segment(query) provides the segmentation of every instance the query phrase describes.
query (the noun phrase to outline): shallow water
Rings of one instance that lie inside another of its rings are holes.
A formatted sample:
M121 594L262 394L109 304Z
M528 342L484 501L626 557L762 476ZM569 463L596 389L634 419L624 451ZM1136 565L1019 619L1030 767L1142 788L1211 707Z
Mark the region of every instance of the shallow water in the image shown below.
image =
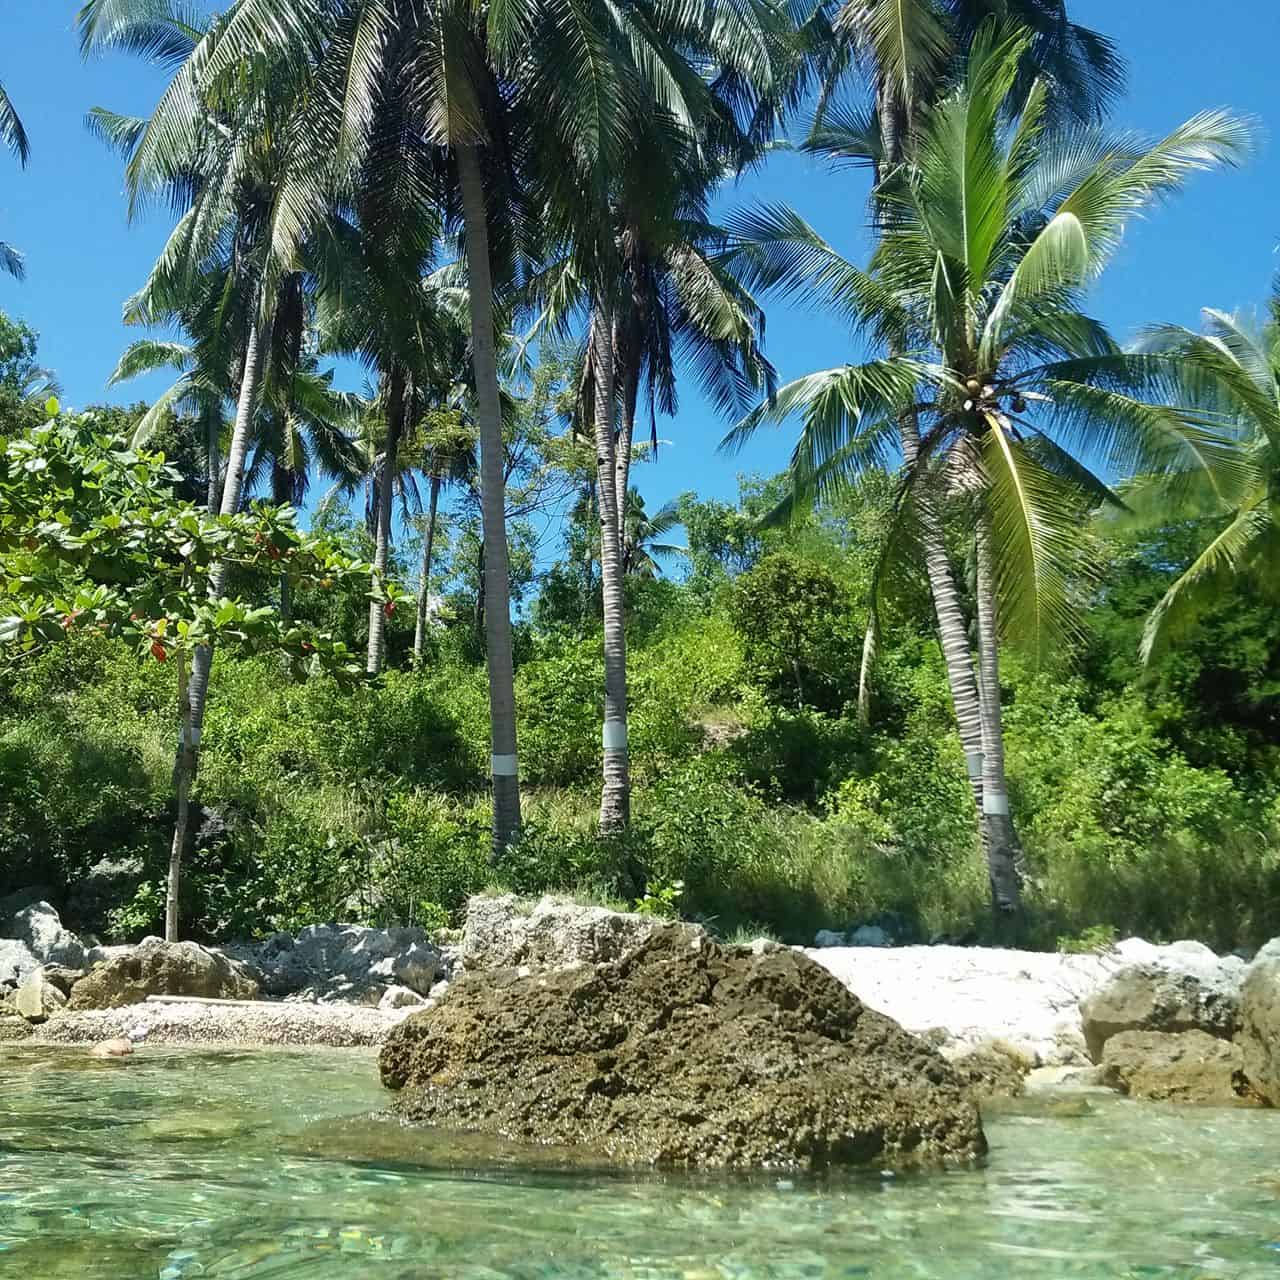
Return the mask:
M983 1168L909 1177L855 1176L824 1180L598 1176L480 1163L476 1152L369 1118L384 1101L371 1055L334 1052L201 1053L149 1048L127 1061L93 1061L83 1051L0 1047L0 1278L93 1280L489 1280L544 1277L717 1280L853 1278L1166 1277L1280 1280L1280 1112L1160 1109L1102 1097L1033 1104L987 1118L992 1153Z

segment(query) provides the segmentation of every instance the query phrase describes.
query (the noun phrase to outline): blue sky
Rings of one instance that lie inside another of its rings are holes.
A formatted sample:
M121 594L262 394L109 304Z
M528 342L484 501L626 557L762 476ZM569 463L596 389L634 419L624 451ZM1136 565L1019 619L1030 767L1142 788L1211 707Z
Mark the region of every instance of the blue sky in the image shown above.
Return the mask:
M144 114L154 102L163 82L155 72L121 56L86 65L79 58L73 26L78 0L0 0L0 74L31 135L34 159L24 172L6 155L0 157L0 236L27 253L28 279L21 284L0 276L0 308L40 330L42 360L59 374L70 404L148 398L165 384L158 378L107 393L104 383L123 346L135 335L119 322L121 301L141 284L167 233L167 210L155 209L130 225L123 200L120 162L84 130L83 113L94 104ZM1231 309L1260 303L1280 262L1280 150L1264 135L1260 155L1244 171L1198 178L1189 192L1132 229L1093 306L1121 339L1152 320L1194 324L1203 305ZM1280 45L1280 7L1271 0L1227 0L1220 23L1202 0L1075 0L1072 17L1111 34L1131 61L1130 92L1115 114L1116 123L1159 134L1204 107L1226 106L1258 117L1269 135L1278 125L1273 56ZM791 441L788 430L765 434L736 459L716 453L725 426L689 386L677 420L660 422L660 435L672 444L635 477L651 508L690 487L707 496L731 497L740 471L775 471L784 464ZM782 200L792 204L838 247L856 258L864 252L864 178L830 173L801 156L780 155L733 193L733 201ZM766 348L784 380L858 356L844 332L825 316L771 305ZM343 370L347 386L359 387L362 374Z

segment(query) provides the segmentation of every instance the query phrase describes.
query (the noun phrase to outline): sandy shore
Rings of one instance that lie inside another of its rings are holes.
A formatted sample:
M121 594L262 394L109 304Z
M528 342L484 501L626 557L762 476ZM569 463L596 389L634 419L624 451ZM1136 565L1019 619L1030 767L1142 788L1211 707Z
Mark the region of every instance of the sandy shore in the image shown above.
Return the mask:
M959 1052L987 1041L1000 1040L1015 1046L1045 1066L1055 1066L1087 1061L1078 1002L1125 962L1123 946L1120 952L1078 955L950 946L870 947L835 947L805 951L869 1006L895 1019L907 1030L918 1034L940 1029L947 1034L944 1052Z
M412 1009L386 1011L361 1006L283 1002L277 1004L253 1003L241 1007L192 1004L138 1004L115 1009L60 1014L37 1028L29 1043L60 1044L88 1044L125 1036L149 1044L176 1045L222 1045L244 1047L291 1045L348 1047L380 1045L389 1033Z

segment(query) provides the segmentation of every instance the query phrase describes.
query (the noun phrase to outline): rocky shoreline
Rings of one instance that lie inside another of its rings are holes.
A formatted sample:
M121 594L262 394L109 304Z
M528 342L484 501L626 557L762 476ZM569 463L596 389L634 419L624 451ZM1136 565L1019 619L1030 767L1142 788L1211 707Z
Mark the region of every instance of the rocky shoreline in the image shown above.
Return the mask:
M431 938L422 929L373 929L350 925L321 925L254 943L209 948L148 939L134 947L96 947L65 930L52 907L28 893L0 901L0 1040L82 1045L116 1037L154 1044L252 1047L277 1045L382 1046L408 1016L432 1011L460 978L533 974L612 964L648 941L665 922L550 897L530 905L508 895L473 898L463 932ZM760 938L748 950L758 956L781 950L809 957L867 1006L936 1048L978 1092L1015 1092L1030 1071L1040 1080L1103 1084L1134 1096L1200 1102L1260 1101L1280 1106L1280 939L1249 963L1189 941L1159 947L1133 938L1097 954L1068 955L952 946L885 946L878 930L862 930L873 945L841 945L846 939L825 934L817 948L787 948ZM707 937L698 925L673 926L690 942ZM174 1003L184 997L237 1000L238 1004Z

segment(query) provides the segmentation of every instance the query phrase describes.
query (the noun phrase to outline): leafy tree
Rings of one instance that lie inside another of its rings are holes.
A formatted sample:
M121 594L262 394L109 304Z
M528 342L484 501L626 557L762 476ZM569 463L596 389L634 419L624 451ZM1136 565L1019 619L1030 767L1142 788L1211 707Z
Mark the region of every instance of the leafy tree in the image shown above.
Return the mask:
M210 593L209 585L222 563L254 568L271 564L295 577L326 586L365 585L368 567L299 532L288 507L215 517L173 496L179 477L159 455L136 451L119 439L100 433L94 417L53 421L10 443L0 463L0 581L4 581L0 642L11 653L24 654L82 630L131 642L141 659L176 663L181 737L174 777L177 804L166 905L166 939L175 942L182 855L185 849L195 745L188 688L189 665L194 653L216 641L248 653L271 649L285 654L300 670L308 666L355 675L344 643L288 625L274 611Z
M859 647L848 635L852 612L848 595L830 571L785 548L771 553L735 580L729 612L745 643L745 659L755 679L783 704L799 709L807 706L839 712L848 695L848 679Z

